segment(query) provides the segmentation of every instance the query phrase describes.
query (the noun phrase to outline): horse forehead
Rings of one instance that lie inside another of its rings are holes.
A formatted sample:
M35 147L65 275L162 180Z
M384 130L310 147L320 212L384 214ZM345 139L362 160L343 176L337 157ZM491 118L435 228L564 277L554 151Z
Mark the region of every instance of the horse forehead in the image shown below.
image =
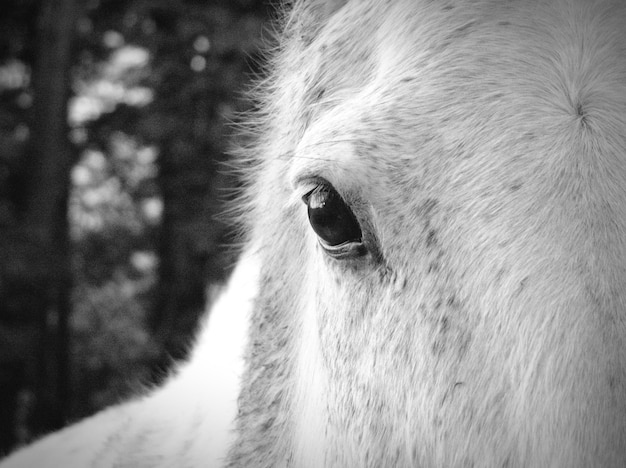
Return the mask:
M455 97L454 89L469 83L475 85L482 78L484 87L462 96L464 101L471 101L486 90L487 85L524 84L527 97L536 94L548 105L576 111L580 95L589 96L602 87L602 76L611 75L611 69L624 74L622 55L626 46L624 28L620 26L626 18L626 10L620 2L600 1L563 0L552 2L496 1L439 3L400 0L396 2L363 2L350 9L340 10L314 41L298 52L299 57L294 66L305 89L302 103L310 113L308 123L336 103L357 97L351 104L359 109L373 102L379 111L387 101L391 109L397 107L400 95L407 105L418 90L435 98L440 107ZM415 104L412 112L421 112Z
M482 149L483 158L506 147L529 158L548 142L535 139L539 135L564 138L563 151L579 152L582 146L597 146L596 151L624 151L624 143L615 129L624 123L622 115L626 101L624 52L626 48L624 29L619 22L626 17L619 3L563 1L546 5L524 2L464 2L445 4L400 1L392 5L377 2L340 12L309 47L316 59L301 68L300 77L305 84L303 99L305 131L296 151L295 172L307 162L345 166L364 182L377 177L377 173L406 175L406 164L412 165L411 174L418 174L429 154L431 160L449 154L470 156ZM582 142L577 149L570 143L582 135Z

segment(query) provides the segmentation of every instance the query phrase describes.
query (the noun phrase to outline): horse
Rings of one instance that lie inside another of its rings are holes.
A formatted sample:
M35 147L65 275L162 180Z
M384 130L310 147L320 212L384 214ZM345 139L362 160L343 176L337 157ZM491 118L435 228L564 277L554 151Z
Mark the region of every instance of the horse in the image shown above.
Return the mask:
M1 468L40 466L63 467L625 467L626 462L626 2L617 0L296 0L280 14L278 40L269 60L271 72L257 92L260 107L249 123L256 140L243 151L246 183L237 214L246 234L245 248L225 293L213 308L187 362L182 363L163 386L49 436L7 458Z

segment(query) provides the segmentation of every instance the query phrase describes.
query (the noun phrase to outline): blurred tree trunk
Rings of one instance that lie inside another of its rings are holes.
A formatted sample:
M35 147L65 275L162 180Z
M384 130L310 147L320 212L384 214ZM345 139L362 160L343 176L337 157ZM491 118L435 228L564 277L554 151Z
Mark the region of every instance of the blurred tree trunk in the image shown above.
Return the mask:
M68 139L67 110L71 79L72 49L77 7L76 0L42 0L37 25L36 56L33 72L34 101L26 189L26 210L23 218L26 235L32 246L40 254L37 258L39 274L35 281L39 283L34 293L43 295L39 302L43 307L37 312L39 324L39 354L35 378L36 414L35 420L41 423L40 427L32 428L37 432L54 429L63 424L67 414L68 396L68 319L70 311L71 278L68 230L68 207L69 175L75 156Z
M171 365L171 360L183 359L189 347L190 338L197 328L197 322L205 307L205 290L207 281L216 280L207 276L207 264L218 240L214 221L205 207L215 178L214 170L211 166L216 155L210 153L197 155L180 144L175 145L164 143L159 160L159 180L163 202L163 212L159 243L159 282L153 319L156 339L163 347L163 354L156 370L158 375L164 375L164 369Z

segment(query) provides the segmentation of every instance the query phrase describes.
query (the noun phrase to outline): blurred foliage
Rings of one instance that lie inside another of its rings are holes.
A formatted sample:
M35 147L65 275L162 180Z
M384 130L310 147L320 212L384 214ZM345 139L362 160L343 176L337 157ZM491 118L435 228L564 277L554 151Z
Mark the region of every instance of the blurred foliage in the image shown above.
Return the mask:
M74 288L72 296L71 351L74 396L70 417L77 418L118 400L139 382L152 382L160 376L172 358L181 358L204 305L207 283L221 281L233 260L233 253L223 248L233 238L230 228L215 218L222 208L224 189L238 183L222 171L230 134L228 123L251 105L241 93L252 73L259 73L261 37L270 9L262 0L87 0L80 3L74 41L73 94L68 103L69 138L79 155L71 173L69 213ZM23 194L30 130L34 120L32 78L38 0L4 0L0 27L0 258L0 363L23 359L26 370L21 386L32 386L31 368L37 352L37 335L31 329L42 312L39 304L31 303L37 278L47 273L37 271L39 251L22 233ZM30 337L11 345L20 334Z

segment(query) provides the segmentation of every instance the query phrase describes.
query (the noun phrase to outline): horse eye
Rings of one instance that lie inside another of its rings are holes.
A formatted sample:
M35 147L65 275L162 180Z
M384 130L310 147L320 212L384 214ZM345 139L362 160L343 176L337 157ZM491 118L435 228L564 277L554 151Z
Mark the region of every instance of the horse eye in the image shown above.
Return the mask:
M322 183L303 197L303 201L307 204L309 221L312 228L321 240L324 247L337 247L351 243L360 243L362 236L361 228L354 214L334 188L329 183Z

